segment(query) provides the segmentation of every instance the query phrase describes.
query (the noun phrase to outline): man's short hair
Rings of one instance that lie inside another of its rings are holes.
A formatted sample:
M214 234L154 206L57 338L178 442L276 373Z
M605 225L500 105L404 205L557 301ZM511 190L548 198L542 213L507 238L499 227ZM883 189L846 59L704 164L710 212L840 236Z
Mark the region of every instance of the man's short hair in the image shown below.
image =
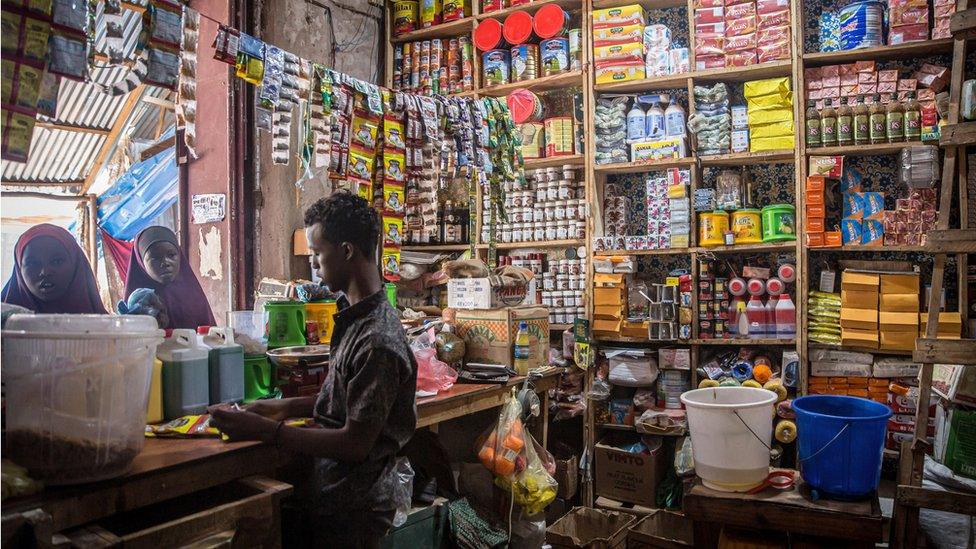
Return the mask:
M374 257L379 235L380 224L378 215L365 199L346 191L339 191L326 198L320 199L307 209L304 216L305 227L310 227L321 223L321 235L332 244L338 245L344 242L349 242L358 249L365 257Z

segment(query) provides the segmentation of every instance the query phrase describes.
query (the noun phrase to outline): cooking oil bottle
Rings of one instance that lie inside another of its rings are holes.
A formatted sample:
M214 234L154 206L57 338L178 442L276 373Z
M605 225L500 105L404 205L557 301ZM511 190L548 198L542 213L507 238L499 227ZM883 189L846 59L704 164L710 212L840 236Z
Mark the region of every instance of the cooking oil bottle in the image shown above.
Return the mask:
M897 98L896 94L891 94L891 99L887 107L887 139L889 143L894 143L903 142L905 139L904 114L904 108Z
M811 100L807 102L806 117L806 146L810 148L818 147L822 146L821 135L821 125L820 114L816 107L816 102Z
M869 132L870 138L872 144L884 143L887 139L887 119L885 109L880 100L880 94L874 94L872 103L869 108L870 124L870 128Z
M863 95L859 95L857 100L857 104L854 108L854 142L857 146L870 143L870 114Z
M837 117L836 112L832 105L832 100L828 98L824 103L824 109L820 112L821 122L821 138L824 147L837 146Z
M848 103L847 97L840 98L840 105L837 111L837 135L838 145L843 146L849 146L854 143L853 132L853 112Z

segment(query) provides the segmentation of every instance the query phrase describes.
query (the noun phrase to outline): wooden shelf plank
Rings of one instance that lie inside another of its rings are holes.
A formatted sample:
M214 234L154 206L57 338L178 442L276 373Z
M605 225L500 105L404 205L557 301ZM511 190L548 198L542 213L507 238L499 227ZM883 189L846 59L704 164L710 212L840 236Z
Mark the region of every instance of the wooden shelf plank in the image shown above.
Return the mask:
M545 5L554 4L558 5L564 9L570 11L582 9L582 2L579 0L536 0L525 4L479 14L476 17L479 21L491 18L502 20L513 12L520 11L524 11L533 14Z
M562 332L568 329L572 329L574 325L572 324L550 323L549 325L550 331L558 331Z
M618 343L639 344L668 346L683 345L691 345L690 340L652 340L645 338L638 338L619 335L615 335L613 336L598 336L594 338L600 343L611 344Z
M699 339L691 341L696 345L715 346L725 345L732 346L795 346L797 340L793 339Z
M893 252L908 253L916 252L918 253L925 252L927 248L920 246L898 245L879 246L861 245L847 245L840 247L806 247L810 251L842 253L895 253Z
M860 60L885 60L908 59L951 53L952 49L952 39L939 39L896 45L886 45L870 48L832 52L807 53L802 56L805 66L812 67L844 63L849 63Z
M976 122L962 122L964 123L953 124L944 126L941 130L940 145L945 146L955 146L968 145L976 143Z
M418 245L404 245L400 248L405 251L430 252L459 251L465 251L470 248L470 244L430 244L428 245L420 244Z
M870 349L848 346L834 345L810 341L807 346L812 349L858 352L868 353L876 355L901 356L912 356L912 351L892 350Z
M782 252L795 251L796 247L796 241L788 241L784 242L747 244L728 246L700 247L695 248L695 252L709 252L718 254L731 253L772 252Z
M551 248L572 247L577 247L585 244L584 240L570 239L565 240L559 240L532 242L512 242L506 243L500 242L496 242L495 247L500 250L519 249ZM479 244L478 249L486 249L490 246L487 244Z
M966 340L932 339L918 338L916 342L916 350L912 354L914 362L925 363L935 363L976 365L976 340Z
M860 156L885 155L896 154L906 147L928 144L918 141L913 142L870 144L862 145L840 146L810 148L806 149L807 156L832 156L837 155Z
M953 14L950 21L950 31L955 38L960 39L972 39L976 38L976 8L969 8L969 9L959 12Z
M574 87L581 87L583 83L582 71L572 71L564 73L542 77L527 81L519 82L514 82L486 88L480 88L477 93L483 96L500 97L505 96L518 89L524 88L534 92L544 92L564 89Z
M473 32L475 17L471 16L455 21L413 31L396 36L390 37L393 44L438 38L447 38L459 36Z
M927 232L927 242L924 248L930 253L934 254L951 253L971 253L976 252L976 229L950 229L948 230L935 230Z
M674 255L689 254L693 252L695 248L669 248L667 249L635 250L628 250L624 249L620 250L612 250L602 251L594 250L594 255L599 256L647 255Z
M626 174L643 173L655 171L664 170L671 168L689 168L694 165L695 161L692 157L687 157L683 158L667 159L662 160L641 162L630 162L596 165L593 169L599 174Z
M772 62L741 67L730 67L697 71L690 74L695 81L713 82L721 81L730 82L741 82L766 78L791 76L792 70L792 61L775 61Z
M593 10L618 7L635 4L640 4L646 10L663 9L686 6L688 4L683 0L593 0Z
M559 156L524 160L524 169L536 169L552 167L560 167L566 165L583 166L585 162L585 157L581 154L575 154L577 155Z
M701 156L697 157L702 166L735 166L765 164L784 164L793 163L795 159L795 150L778 150L774 151L736 153L721 155Z
M682 73L678 74L615 83L597 84L593 87L597 93L629 93L649 91L679 89L686 90L688 80L692 73Z

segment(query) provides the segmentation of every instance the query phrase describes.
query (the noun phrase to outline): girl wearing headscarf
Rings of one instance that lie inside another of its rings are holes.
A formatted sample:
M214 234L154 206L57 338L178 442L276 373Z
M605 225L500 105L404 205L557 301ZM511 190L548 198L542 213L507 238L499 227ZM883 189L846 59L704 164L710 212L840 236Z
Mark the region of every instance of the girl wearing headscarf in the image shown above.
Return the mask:
M32 227L19 238L15 250L14 267L10 278L2 291L2 302L18 305L39 313L107 314L100 297L92 269L80 246L67 230L50 224L40 224Z
M168 321L162 328L183 328L194 329L200 326L212 326L216 323L206 295L179 245L177 237L170 229L160 226L145 228L137 237L131 255L125 290L126 300L138 289L145 288L153 290L163 303Z

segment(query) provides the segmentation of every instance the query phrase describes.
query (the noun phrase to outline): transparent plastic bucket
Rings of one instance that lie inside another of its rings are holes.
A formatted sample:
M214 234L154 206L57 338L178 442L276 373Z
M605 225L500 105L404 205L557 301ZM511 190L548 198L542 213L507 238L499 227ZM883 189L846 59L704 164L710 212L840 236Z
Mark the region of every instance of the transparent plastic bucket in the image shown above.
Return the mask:
M266 332L267 312L263 311L242 310L244 311L231 311L227 313L228 325L233 331L235 342L243 346L245 355L261 355L266 353L268 345Z
M719 387L692 390L681 394L681 401L685 404L692 443L696 473L706 486L716 490L732 492L746 492L762 483L768 475L772 432L773 405L777 399L777 394L769 390L743 387Z
M9 319L2 333L3 380L6 394L6 457L29 469L32 476L52 485L85 483L115 477L124 473L143 446L148 396L155 351L163 336L154 318L144 316L73 315L15 315Z

